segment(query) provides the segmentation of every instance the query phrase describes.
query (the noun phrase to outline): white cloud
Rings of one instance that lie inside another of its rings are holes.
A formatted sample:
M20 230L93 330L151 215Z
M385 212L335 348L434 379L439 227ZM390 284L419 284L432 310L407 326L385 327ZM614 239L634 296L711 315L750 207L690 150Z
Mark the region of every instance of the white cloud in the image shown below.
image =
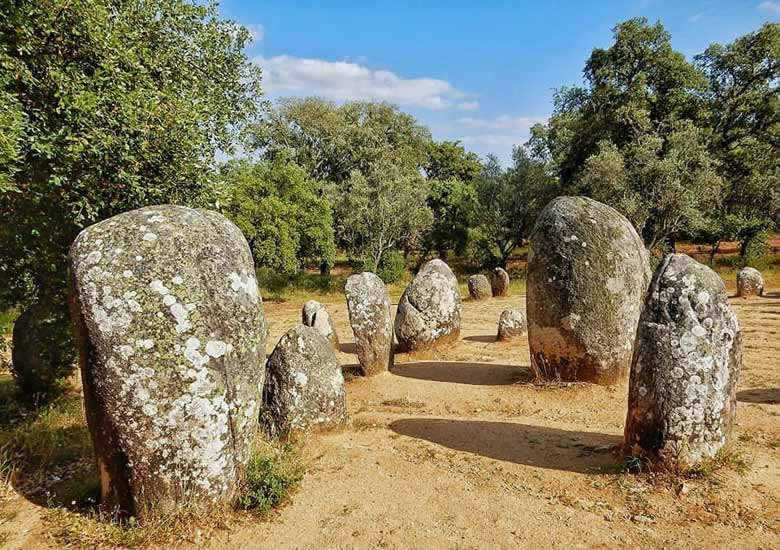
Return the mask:
M250 36L253 42L259 42L263 40L264 36L264 29L263 25L259 24L249 24L245 26L250 34Z
M547 119L538 117L514 117L507 115L501 115L492 119L467 117L458 119L458 123L469 128L478 129L503 130L517 130L527 132L534 124L543 122Z
M702 19L705 14L704 12L700 12L688 18L689 22L693 23L697 23Z
M772 1L767 0L758 5L758 9L769 13L775 15L780 15L780 2Z
M462 102L456 105L456 109L463 111L473 111L479 109L479 101L465 101L467 102Z
M401 105L421 107L436 110L455 108L466 110L476 108L476 102L466 100L468 95L458 90L447 81L433 78L404 78L385 70L372 70L355 62L300 58L286 55L280 55L270 58L256 57L252 60L263 68L263 87L272 94L315 95L339 101L352 100L372 100L385 101Z

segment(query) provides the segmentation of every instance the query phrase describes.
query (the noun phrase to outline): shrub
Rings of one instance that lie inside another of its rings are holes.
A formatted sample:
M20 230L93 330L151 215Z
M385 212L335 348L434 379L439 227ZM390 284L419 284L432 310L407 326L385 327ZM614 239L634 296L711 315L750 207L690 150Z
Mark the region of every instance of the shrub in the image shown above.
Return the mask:
M769 235L767 231L760 231L746 243L743 261L743 265L755 268L761 270L768 266L768 248Z
M291 494L303 478L304 470L303 465L294 446L289 442L277 448L268 445L261 442L254 447L248 464L245 489L239 498L239 504L242 508L260 513L265 513L272 509L289 501Z
M377 274L386 284L391 284L402 279L406 270L405 260L403 254L397 250L391 250L383 255Z

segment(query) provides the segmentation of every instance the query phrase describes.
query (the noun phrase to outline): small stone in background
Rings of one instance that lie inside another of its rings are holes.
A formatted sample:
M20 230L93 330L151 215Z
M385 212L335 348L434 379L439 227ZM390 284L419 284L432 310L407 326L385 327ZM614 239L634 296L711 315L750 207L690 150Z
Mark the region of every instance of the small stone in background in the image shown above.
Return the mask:
M502 312L499 318L497 339L501 341L508 341L516 339L522 336L526 333L526 321L524 313L519 309L507 309Z

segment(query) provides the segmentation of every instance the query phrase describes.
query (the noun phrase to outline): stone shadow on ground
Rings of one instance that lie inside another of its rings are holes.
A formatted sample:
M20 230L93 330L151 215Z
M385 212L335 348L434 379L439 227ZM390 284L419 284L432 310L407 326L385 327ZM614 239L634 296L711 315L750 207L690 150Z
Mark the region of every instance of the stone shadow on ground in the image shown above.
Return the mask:
M622 443L622 436L601 433L563 430L554 428L507 422L447 419L441 418L407 418L393 421L388 427L397 434L424 440L458 451L470 453L488 458L536 467L582 473L615 473L621 461L613 453Z
M357 353L356 345L353 341L349 343L341 343L339 346L339 351L343 353L356 355Z
M750 389L741 391L737 393L737 400L741 402L764 404L780 404L780 388L760 388L758 389Z
M494 364L490 363L433 361L419 361L421 362L398 363L389 371L394 375L423 380L463 384L480 385L508 385L531 382L534 378L533 372L529 366L507 365Z
M482 343L498 343L497 335L493 334L494 335L483 335L464 337L463 340L471 342Z

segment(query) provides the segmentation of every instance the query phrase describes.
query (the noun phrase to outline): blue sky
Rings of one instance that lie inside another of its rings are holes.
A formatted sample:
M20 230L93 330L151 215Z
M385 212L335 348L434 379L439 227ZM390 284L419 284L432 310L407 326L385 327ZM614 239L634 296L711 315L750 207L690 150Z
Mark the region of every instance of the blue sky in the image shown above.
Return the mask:
M353 99L388 100L429 126L435 139L460 139L467 148L481 155L492 153L507 161L513 145L525 142L530 125L549 116L553 89L562 85L581 83L584 63L593 48L609 46L614 24L638 15L661 21L671 34L673 47L690 58L714 42L727 43L769 21L780 21L780 0L699 0L497 1L345 1L280 1L224 0L220 7L223 14L248 26L256 38L248 53L264 70L264 87L269 98L293 95L315 95L338 101Z

